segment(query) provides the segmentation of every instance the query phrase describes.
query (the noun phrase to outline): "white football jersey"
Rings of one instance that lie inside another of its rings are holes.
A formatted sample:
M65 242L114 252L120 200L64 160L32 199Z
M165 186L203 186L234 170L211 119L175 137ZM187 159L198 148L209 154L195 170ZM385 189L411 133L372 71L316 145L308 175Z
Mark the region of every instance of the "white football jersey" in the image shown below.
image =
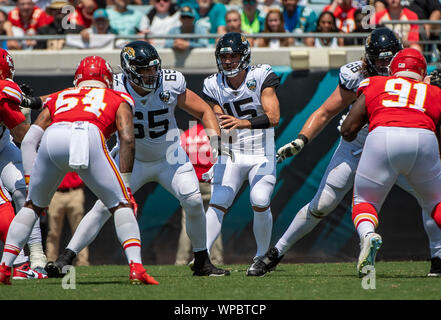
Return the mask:
M358 88L361 81L365 78L361 72L362 68L362 61L355 61L342 66L339 72L339 85L348 90L356 92Z
M342 66L339 73L339 85L347 90L351 91L356 92L362 80L366 79L365 78L362 72L362 61L355 61ZM365 125L359 132L356 139L352 142L360 147L362 147L368 134L368 125ZM349 109L353 106L351 105Z
M165 158L167 153L176 149L177 141L179 141L180 133L174 114L178 96L186 91L186 82L184 76L180 72L169 69L162 69L162 78L158 86L155 90L144 96L138 95L131 86L128 80L122 73L114 76L113 88L118 91L126 92L132 96L135 102L134 124L136 143L136 149L135 158L141 161L155 161Z
M275 87L279 85L279 78L273 71L270 65L264 64L260 64L248 67L248 71L245 80L237 90L232 89L227 82L227 78L221 73L217 73L210 76L204 80L203 91L203 97L207 100L219 105L225 113L240 119L250 119L265 113L262 106L261 99L261 91L267 87ZM232 151L241 154L266 155L273 155L275 147L274 140L274 128L266 129L237 129L237 139L232 145Z

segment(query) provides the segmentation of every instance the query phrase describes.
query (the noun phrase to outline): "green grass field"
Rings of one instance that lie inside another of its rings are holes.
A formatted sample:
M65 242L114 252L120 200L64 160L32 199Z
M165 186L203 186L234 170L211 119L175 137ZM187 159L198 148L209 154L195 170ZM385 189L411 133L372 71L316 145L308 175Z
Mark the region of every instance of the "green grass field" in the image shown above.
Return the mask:
M189 268L185 266L164 265L148 267L148 272L160 282L160 286L131 286L128 281L128 266L101 266L79 267L75 269L76 289L62 289L62 279L28 280L12 280L12 286L0 286L0 300L33 300L37 299L44 300L173 300L273 300L322 299L345 300L360 299L387 300L391 299L398 300L405 299L412 300L441 299L441 278L430 278L426 276L430 266L430 262L376 262L376 289L366 290L361 287L362 280L356 275L355 263L290 264L280 264L277 270L264 277L256 278L246 277L245 272L248 265L226 265L232 272L230 277L193 277Z

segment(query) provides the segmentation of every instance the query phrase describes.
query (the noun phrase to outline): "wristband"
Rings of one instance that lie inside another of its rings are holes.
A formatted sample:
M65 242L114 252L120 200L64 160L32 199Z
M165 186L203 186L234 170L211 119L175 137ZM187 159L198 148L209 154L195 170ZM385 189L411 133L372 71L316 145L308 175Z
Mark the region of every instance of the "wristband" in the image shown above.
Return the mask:
M305 146L309 141L309 140L305 135L301 134L300 133L297 137L297 139L299 139L303 141L304 143Z
M249 119L249 120L251 124L251 129L265 129L270 127L270 122L268 117L266 114L262 114L262 115Z

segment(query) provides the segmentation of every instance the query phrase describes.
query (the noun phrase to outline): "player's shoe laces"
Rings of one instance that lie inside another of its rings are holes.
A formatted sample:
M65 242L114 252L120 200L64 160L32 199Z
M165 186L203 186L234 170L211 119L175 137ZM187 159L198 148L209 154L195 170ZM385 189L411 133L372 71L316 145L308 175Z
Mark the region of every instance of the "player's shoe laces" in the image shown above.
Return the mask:
M157 285L160 283L157 281L151 276L147 273L142 264L131 261L130 265L130 273L129 280L131 284L144 284Z
M259 276L259 277L263 276L267 273L266 269L266 265L262 260L263 257L256 257L251 265L247 270L246 275L249 276Z
M361 277L367 274L367 270L362 270L367 266L374 266L376 255L378 251L382 244L382 239L380 235L372 232L367 234L362 240L360 246L361 249L358 261L357 268L358 273L360 278Z
M1 284L6 285L11 285L10 279L11 275L11 267L7 267L3 262L0 266L0 286Z
M63 273L63 268L68 265L72 265L73 261L76 256L76 255L73 251L69 249L65 249L63 253L59 256L55 262L51 261L49 261L46 265L44 269L46 271L49 278L57 278L64 277L65 273Z
M193 276L229 276L231 271L227 270L221 269L214 266L211 262L209 258L207 250L203 250L203 251L196 252L194 253L195 257L193 267L194 269Z
M45 274L38 272L30 267L30 262L26 262L18 266L13 268L13 274L12 278L15 280L40 279L44 279L49 277Z
M441 258L437 257L433 257L435 258L431 258L431 266L430 271L427 276L430 277L440 277L441 275Z

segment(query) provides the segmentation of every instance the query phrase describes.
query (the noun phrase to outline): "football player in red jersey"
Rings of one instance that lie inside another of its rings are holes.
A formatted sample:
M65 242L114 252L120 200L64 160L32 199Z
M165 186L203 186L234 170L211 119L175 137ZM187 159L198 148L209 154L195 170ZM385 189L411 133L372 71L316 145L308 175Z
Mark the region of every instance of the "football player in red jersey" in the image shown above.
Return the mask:
M18 85L12 80L14 75L14 66L13 59L6 50L0 48L0 121L2 125L0 129L0 170L3 181L1 182L5 192L11 195L18 211L24 204L26 195L26 185L21 166L21 156L20 151L15 144L10 141L10 134L16 142L21 142L26 133L29 128L29 124L25 122L25 117L22 113L19 106L22 101L22 93ZM45 278L41 273L46 262L46 256L44 255L41 240L41 234L38 220L33 226L32 233L28 240L32 260L33 268L38 267L38 271L30 270L29 264L29 260L21 251L14 267L14 278L19 278L15 274L22 269L29 273L20 273L24 276L21 279ZM9 225L8 214L1 218L6 218L1 225L0 232L6 235ZM14 215L13 207L9 205L12 215Z
M409 48L402 50L395 55L389 66L390 76L377 76L368 78L361 82L357 94L359 96L342 125L341 132L343 138L348 141L354 140L358 132L368 121L369 132L355 176L352 218L361 241L361 248L357 268L360 276L368 272L367 267L373 267L376 254L382 243L382 237L374 231L378 224L378 214L386 197L399 175L405 176L422 200L422 205L426 212L430 213L436 224L441 228L441 166L438 143L439 131L438 125L441 119L441 88L424 82L427 65L424 56L416 49Z
M132 207L133 199L128 184L133 166L134 157L133 100L130 96L111 89L113 75L110 67L105 60L97 56L89 56L81 61L74 76L74 88L69 88L50 95L46 100L41 113L26 135L22 143L22 150L25 174L32 172L30 180L28 197L25 205L18 213L11 224L4 249L0 267L0 283L10 284L10 271L12 263L23 246L36 219L48 205L59 184L67 172L76 171L85 183L103 202L114 216L115 227L118 238L122 245L130 266L130 282L134 284L159 284L154 278L148 275L141 262L141 245L139 228ZM120 143L119 171L107 149L106 140L114 131L118 132Z

